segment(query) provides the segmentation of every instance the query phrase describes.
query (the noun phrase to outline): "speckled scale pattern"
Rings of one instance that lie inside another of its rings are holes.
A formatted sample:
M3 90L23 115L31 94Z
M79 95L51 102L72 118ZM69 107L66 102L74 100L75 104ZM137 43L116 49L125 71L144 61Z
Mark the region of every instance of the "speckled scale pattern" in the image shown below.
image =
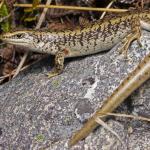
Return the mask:
M54 54L58 51L62 50L63 49L68 49L70 53L67 57L72 57L86 55L96 53L101 51L105 51L112 48L115 45L119 42L131 32L132 32L132 26L134 27L135 23L135 19L137 22L139 18L148 21L146 20L150 19L150 15L146 12L140 13L140 14L131 12L133 13L128 13L119 17L114 18L109 20L99 21L96 22L92 24L85 28L78 28L72 31L71 30L67 30L59 32L35 32L34 39L39 39L41 42L41 38L43 43L38 44L35 40L35 42L37 46L41 44L41 49L37 47L37 51L47 53Z
M103 23L98 22L86 28L83 28L77 29L73 31L68 31L52 33L50 34L54 37L52 38L55 39L52 44L51 47L58 51L62 49L67 49L71 52L70 53L69 57L79 56L91 54L96 53L100 51L104 51L109 49L111 48L127 35L131 30L131 22L128 18L128 16L125 17L113 20L102 22ZM46 49L49 50L46 52L51 53L50 49Z

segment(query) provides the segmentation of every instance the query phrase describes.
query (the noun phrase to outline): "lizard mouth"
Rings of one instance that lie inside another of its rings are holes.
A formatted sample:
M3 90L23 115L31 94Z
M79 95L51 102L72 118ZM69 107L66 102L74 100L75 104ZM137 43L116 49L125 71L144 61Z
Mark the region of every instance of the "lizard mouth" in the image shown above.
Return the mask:
M17 45L26 45L28 43L24 41L26 40L16 39L12 39L5 37L1 37L3 38L0 38L3 42L10 44Z

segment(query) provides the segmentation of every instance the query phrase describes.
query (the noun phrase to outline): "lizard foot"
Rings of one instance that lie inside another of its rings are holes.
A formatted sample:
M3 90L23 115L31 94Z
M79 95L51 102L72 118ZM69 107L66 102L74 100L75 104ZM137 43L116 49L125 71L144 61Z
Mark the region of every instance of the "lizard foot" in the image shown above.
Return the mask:
M118 49L119 53L124 55L124 58L128 60L129 59L128 55L128 51L131 41L132 40L128 40L124 41L123 45L120 49L119 47L119 51ZM139 39L137 39L138 44L141 48L142 46L142 45Z
M60 51L58 51L55 57L55 66L53 70L47 74L49 79L50 78L51 78L60 74L61 73L62 73L64 65L64 58L66 54L66 51L64 50Z
M119 49L119 53L124 53L125 58L128 58L128 49L132 41L137 40L138 43L141 48L142 46L142 45L140 41L141 33L140 23L138 18L137 18L133 21L132 25L132 29L131 33L130 33L126 36L123 38L121 42L122 42L122 46L120 50Z
M60 74L61 72L55 69L51 71L47 74L48 78L51 78Z

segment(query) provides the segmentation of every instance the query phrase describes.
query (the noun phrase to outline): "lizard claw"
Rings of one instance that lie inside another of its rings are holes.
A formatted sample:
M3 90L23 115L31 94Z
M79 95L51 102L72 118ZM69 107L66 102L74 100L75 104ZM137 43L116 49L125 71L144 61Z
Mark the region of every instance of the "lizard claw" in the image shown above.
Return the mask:
M49 78L51 78L60 74L56 72L51 71L53 72L48 73L47 76Z
M47 74L48 78L51 78L60 74L62 71L58 70L55 68L53 70L48 73Z

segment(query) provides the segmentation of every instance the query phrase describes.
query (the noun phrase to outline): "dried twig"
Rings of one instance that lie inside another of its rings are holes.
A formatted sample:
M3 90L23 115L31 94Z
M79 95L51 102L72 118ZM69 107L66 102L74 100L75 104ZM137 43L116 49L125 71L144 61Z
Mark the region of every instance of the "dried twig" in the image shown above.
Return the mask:
M111 1L106 8L109 9L110 9L110 8L114 2L115 1ZM107 11L103 12L100 18L101 19L103 19L106 13L106 12Z
M114 12L125 12L129 10L125 9L114 9L100 8L87 7L83 7L71 6L62 6L58 5L60 6L54 5L41 5L43 4L35 6L38 8L54 8L61 9L74 10L78 10L82 11L80 10L85 11L99 11ZM14 4L14 7L32 7L32 4Z
M100 118L101 117L108 115L120 117L124 117L131 118L137 120L146 121L150 122L150 118L148 118L140 116L129 115L125 114L121 114L117 113L118 114L114 113L108 113L104 114L100 114Z
M44 9L40 17L36 27L35 28L35 29L39 29L41 26L43 21L44 21L46 13L47 13L48 8L44 8ZM50 5L52 0L47 0L46 5Z
M110 128L105 122L100 119L100 117L98 117L94 120L101 125L103 127L109 131L114 135L117 137L117 138L121 143L124 147L124 149L128 149L127 148L125 144L118 134L114 131L112 131L114 130Z
M123 145L126 149L126 147L124 143L116 132L111 129L105 122L100 119L102 117L107 116L105 115L109 116L108 115L120 117L125 117L134 119L139 120L146 121L150 122L150 119L148 118L143 117L139 116L128 115L124 114L120 114L116 113L118 114L114 113L105 113L107 114L103 114L96 118L95 121L105 128L106 129L108 130L116 136Z
M26 60L29 53L28 51L26 52L25 52L18 66L14 75L13 74L13 78L17 76L19 73Z
M4 3L4 0L2 0L0 3L0 9Z

